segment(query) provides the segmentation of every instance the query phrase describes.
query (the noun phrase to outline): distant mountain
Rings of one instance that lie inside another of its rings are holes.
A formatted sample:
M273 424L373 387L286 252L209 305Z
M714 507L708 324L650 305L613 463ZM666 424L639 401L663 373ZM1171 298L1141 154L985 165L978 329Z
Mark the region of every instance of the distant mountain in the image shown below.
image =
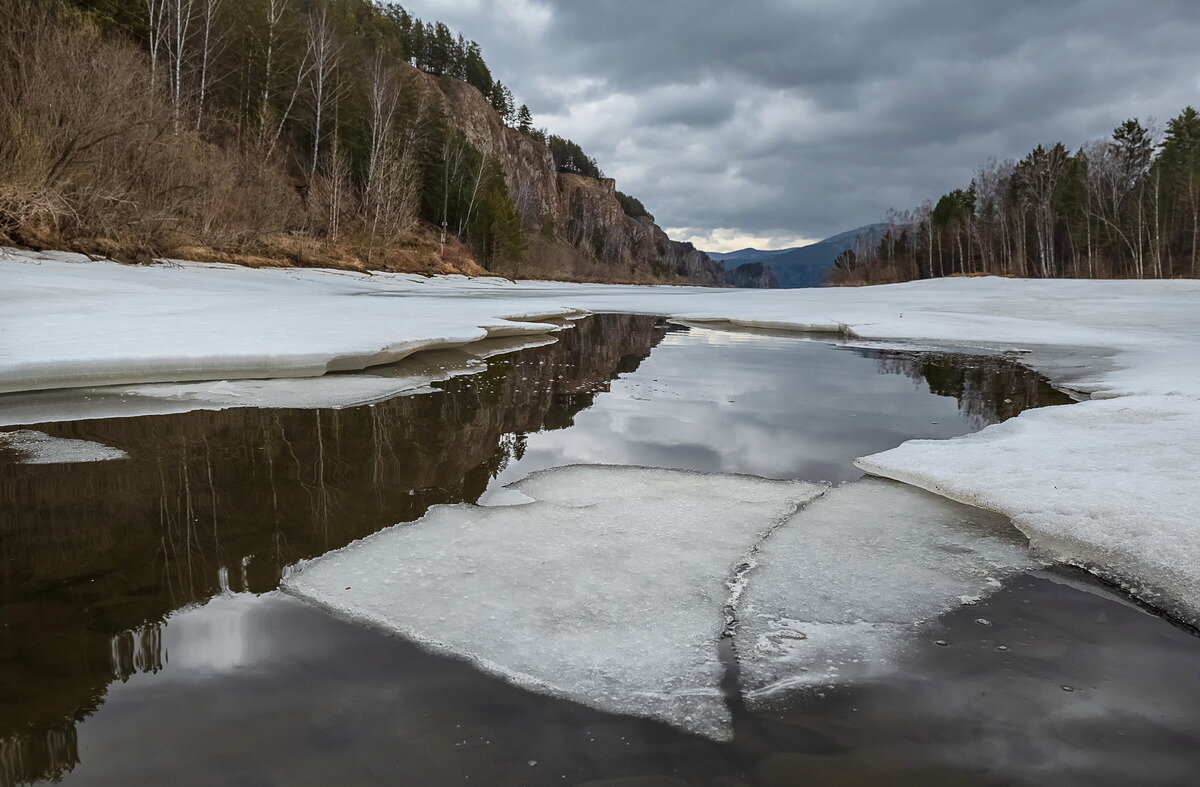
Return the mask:
M746 248L729 252L706 252L710 258L717 261L728 260L757 261L763 258L791 251L800 247L796 247L774 250L761 250L748 247Z
M841 233L809 245L779 250L759 250L751 248L722 253L708 253L709 257L728 270L752 262L762 262L770 267L782 288L796 288L822 286L838 255L846 249L854 246L863 238L875 239L881 236L884 224L871 224Z

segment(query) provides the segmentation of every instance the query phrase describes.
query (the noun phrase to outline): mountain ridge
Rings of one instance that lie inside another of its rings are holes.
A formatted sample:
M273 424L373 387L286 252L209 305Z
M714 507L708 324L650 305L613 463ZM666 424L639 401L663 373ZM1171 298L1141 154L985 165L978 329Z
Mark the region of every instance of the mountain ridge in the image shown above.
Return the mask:
M728 274L733 268L750 263L761 263L769 268L781 288L798 288L822 286L826 284L828 275L838 255L865 239L875 240L882 234L885 224L875 223L844 231L807 245L777 250L761 250L749 248L726 252L708 253L709 257Z

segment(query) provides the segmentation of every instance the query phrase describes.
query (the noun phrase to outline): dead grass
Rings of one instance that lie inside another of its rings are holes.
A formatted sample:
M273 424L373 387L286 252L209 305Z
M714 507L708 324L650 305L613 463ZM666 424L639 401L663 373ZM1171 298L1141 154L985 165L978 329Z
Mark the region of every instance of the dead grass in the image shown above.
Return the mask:
M192 120L175 114L161 88L152 82L147 59L132 43L106 38L88 21L46 0L0 0L0 244L36 249L65 249L130 263L145 263L157 258L174 258L262 267L284 266L480 275L487 273L457 237L442 248L428 226L391 222L383 233L370 233L359 206L323 174L303 190L281 162L252 147L209 141L196 132ZM327 206L334 195L339 206L334 224Z

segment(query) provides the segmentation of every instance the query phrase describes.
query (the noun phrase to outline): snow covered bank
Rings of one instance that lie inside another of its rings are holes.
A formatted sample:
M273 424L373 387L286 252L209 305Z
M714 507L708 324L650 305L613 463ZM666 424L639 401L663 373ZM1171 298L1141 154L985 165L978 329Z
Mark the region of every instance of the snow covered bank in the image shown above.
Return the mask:
M444 277L428 279L406 274L357 274L324 270L255 269L181 262L146 267L53 259L25 252L0 253L4 298L0 300L0 392L127 383L311 376L393 362L421 349L457 346L492 336L547 332L551 326L523 321L587 311L659 314L700 321L726 321L745 326L839 332L861 339L1034 349L1034 362L1043 348L1097 347L1112 353L1089 372L1071 371L1073 387L1100 395L1161 394L1200 396L1200 365L1180 362L1200 355L1200 281L1105 281L960 278L873 287L774 291L566 284Z
M379 292L420 290L420 277L398 276L385 279L326 271L262 270L185 263L139 267L103 262L63 262L10 256L0 261L4 293L0 311L4 334L0 355L0 392L132 383L308 377L396 362L419 350L454 347L491 337L546 333L558 326L525 321L548 315L536 302L512 303L497 310L486 299L462 298L451 304L443 297L417 297L408 302L358 296ZM498 286L485 280L465 281L443 279L431 289L463 287L472 292ZM570 310L552 306L554 316Z
M487 339L453 349L422 352L391 365L375 367L360 373L323 375L318 377L251 379L101 386L26 392L4 395L0 409L0 427L77 420L154 415L244 407L279 408L341 408L361 406L402 396L430 392L431 384L462 375L477 374L487 369L487 358L555 342L555 338L540 335Z
M395 526L307 563L285 580L284 589L349 617L368 622L472 662L519 685L612 712L655 718L720 740L729 737L729 716L719 685L723 672L716 645L724 625L721 612L728 593L725 581L732 567L764 534L825 487L807 483L640 468L574 466L537 473L510 488L531 501L515 505L435 507L415 524Z

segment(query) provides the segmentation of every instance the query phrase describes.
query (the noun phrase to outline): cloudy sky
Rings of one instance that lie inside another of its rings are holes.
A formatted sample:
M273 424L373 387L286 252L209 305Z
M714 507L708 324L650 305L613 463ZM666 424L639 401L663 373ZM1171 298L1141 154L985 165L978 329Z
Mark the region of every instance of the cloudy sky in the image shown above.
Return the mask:
M795 245L880 219L888 207L907 208L968 182L975 167L989 157L1018 157L1039 142L1062 141L1073 147L1085 139L1107 135L1126 116L1165 120L1187 104L1200 104L1200 0L517 0L408 0L402 4L422 18L442 20L480 43L490 67L533 111L537 124L580 143L624 191L639 197L669 232L709 250Z

